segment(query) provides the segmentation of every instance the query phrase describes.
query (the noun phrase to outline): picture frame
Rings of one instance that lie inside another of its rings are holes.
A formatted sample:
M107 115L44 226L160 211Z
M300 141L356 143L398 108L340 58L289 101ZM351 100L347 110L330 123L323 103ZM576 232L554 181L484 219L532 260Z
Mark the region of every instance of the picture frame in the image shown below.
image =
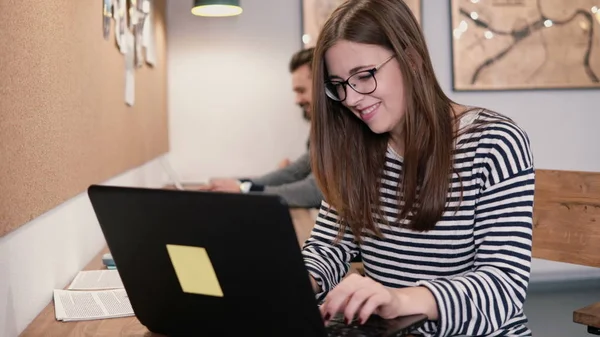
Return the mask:
M600 89L600 0L580 0L558 1L532 0L450 0L451 27L452 83L454 91L528 90L549 89Z
M302 24L302 32L301 39L303 48L308 48L314 46L318 37L319 32L325 22L337 7L347 0L301 0L301 10L302 16L301 20ZM404 0L413 11L420 25L422 22L422 0Z

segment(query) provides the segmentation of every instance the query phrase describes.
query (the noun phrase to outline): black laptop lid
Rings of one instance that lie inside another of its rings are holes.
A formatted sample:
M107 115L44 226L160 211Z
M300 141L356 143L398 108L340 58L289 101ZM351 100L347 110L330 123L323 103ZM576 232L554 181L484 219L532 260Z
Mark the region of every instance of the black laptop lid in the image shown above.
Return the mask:
M234 336L248 334L298 336L321 336L325 334L287 206L279 197L261 194L238 194L115 187L94 185L89 188L88 194L136 315L140 321L151 331L168 335ZM204 249L216 274L223 297L184 292L166 245L181 247L197 247Z

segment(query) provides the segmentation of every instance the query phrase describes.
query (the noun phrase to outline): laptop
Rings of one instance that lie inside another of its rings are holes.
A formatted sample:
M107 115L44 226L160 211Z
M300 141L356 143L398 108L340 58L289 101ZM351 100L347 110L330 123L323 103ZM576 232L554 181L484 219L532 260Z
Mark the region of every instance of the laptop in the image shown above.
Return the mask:
M324 336L403 336L422 325L426 319L426 315L416 315L387 320L374 316L362 326L354 322L346 326L339 316L328 326L323 323L304 263L288 207L279 196L264 194L237 194L201 191L186 191L91 185L88 190L88 195L136 316L150 331L168 336Z

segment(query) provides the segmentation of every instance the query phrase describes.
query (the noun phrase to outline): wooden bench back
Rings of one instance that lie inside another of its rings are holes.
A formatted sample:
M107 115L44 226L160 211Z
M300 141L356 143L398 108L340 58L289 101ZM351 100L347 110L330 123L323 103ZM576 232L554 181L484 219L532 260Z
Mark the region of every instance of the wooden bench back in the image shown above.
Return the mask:
M594 172L562 171L537 169L536 174L536 184L534 206L533 256L537 258L582 265L600 267L600 173Z

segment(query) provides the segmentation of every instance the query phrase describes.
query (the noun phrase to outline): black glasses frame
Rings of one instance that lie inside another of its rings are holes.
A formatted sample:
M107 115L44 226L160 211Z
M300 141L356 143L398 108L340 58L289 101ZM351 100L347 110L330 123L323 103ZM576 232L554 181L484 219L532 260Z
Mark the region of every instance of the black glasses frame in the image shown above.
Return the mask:
M363 70L355 73L351 75L344 81L336 80L330 81L332 80L325 81L325 92L328 97L333 100L337 102L343 102L347 97L347 86L356 92L360 94L365 95L369 94L373 92L377 89L377 80L374 74L381 68L392 59L393 59L395 55L391 55L391 56L381 63L375 67L367 70ZM370 91L366 92L360 92L348 81L352 78L358 75L368 73L373 79L375 83L374 89ZM327 90L327 84L331 84L342 85L344 91L344 95L343 99L336 98L334 94Z

